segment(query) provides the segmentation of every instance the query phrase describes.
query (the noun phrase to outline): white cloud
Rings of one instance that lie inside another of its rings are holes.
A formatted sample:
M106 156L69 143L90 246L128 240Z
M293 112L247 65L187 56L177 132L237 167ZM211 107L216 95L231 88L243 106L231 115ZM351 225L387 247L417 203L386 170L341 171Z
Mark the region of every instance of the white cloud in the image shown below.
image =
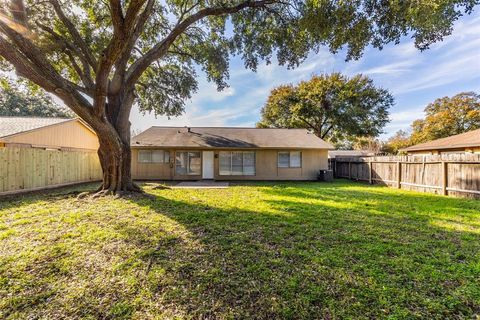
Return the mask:
M391 75L398 76L403 73L411 71L413 67L418 61L415 59L406 60L378 66L379 67L374 67L369 69L363 70L358 71L358 73L369 75L379 74L382 75Z
M218 102L226 99L230 97L235 95L235 89L232 87L228 87L223 90L218 91L216 85L207 81L203 77L199 82L198 91L193 95L192 100L192 104L199 104L205 102Z
M394 112L390 114L390 122L386 126L384 130L386 132L382 136L383 139L387 138L392 135L399 130L408 130L413 121L424 117L424 106L418 107L408 108L405 110Z
M422 72L416 72L417 74L409 79L405 79L403 83L397 85L392 91L396 94L403 94L448 84L467 79L474 79L480 75L480 54L476 55L471 54L461 57L457 57L449 61L443 61L432 67L430 67Z

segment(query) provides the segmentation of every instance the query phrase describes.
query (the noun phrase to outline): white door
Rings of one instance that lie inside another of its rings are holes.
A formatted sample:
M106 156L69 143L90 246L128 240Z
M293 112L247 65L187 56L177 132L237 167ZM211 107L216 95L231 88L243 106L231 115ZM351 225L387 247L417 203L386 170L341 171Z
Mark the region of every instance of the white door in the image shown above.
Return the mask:
M213 179L214 177L214 152L212 151L203 151L202 162L202 178L205 179Z

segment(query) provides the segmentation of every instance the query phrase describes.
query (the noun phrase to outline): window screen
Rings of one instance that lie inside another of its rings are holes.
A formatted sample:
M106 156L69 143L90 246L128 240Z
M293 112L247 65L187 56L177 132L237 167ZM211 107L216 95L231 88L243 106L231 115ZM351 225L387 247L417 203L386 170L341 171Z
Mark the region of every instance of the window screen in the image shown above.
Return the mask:
M244 152L243 155L243 174L246 175L255 175L255 153L253 152Z
M278 167L281 168L299 168L301 167L302 159L302 155L300 151L291 151L287 152L281 151L283 152L278 152Z
M290 152L290 167L294 168L298 168L301 167L301 152L297 151L294 151Z
M169 161L169 153L168 151L158 150L153 150L152 153L152 162L157 163L168 163Z
M230 175L231 173L231 152L220 152L219 155L219 159L220 164L219 173L221 175Z
M233 151L234 152L226 151L221 151L219 155L220 161L220 166L219 175L255 175L255 152Z
M150 163L151 161L151 151L147 150L140 150L138 154L138 162L143 163Z
M138 154L138 162L143 163L168 163L169 161L170 156L169 155L169 151L159 150L140 150Z
M242 175L243 169L243 157L242 152L232 152L231 154L232 160L231 171L231 175Z
M278 167L281 168L288 168L289 166L289 152L279 152L278 155Z

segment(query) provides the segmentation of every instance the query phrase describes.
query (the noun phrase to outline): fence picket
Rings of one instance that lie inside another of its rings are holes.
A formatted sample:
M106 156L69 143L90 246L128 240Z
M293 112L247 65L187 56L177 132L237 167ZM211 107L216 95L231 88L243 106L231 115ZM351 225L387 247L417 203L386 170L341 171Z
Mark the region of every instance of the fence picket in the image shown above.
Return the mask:
M101 180L102 174L98 157L96 152L56 150L48 150L36 148L5 147L7 148L0 148L0 194L6 194L22 190L33 190L62 185L70 183L75 183Z
M367 157L338 157L334 159L335 175L339 178L345 178L373 183L381 183L403 189L457 196L480 197L480 154L455 154L453 155L413 156Z

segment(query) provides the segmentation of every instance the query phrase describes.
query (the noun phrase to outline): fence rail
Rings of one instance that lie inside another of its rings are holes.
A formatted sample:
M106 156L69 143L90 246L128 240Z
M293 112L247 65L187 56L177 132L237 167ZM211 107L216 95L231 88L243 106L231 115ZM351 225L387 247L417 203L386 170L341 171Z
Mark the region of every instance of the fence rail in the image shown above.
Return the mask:
M480 155L474 154L451 154L450 155L418 156L363 157L343 158L338 157L332 161L336 177L372 183L380 183L402 189L456 196L466 196L480 198Z
M92 151L76 151L48 150L36 148L4 147L6 148L0 148L0 195L13 193L25 190L35 190L76 183L101 180L102 173L97 153Z

